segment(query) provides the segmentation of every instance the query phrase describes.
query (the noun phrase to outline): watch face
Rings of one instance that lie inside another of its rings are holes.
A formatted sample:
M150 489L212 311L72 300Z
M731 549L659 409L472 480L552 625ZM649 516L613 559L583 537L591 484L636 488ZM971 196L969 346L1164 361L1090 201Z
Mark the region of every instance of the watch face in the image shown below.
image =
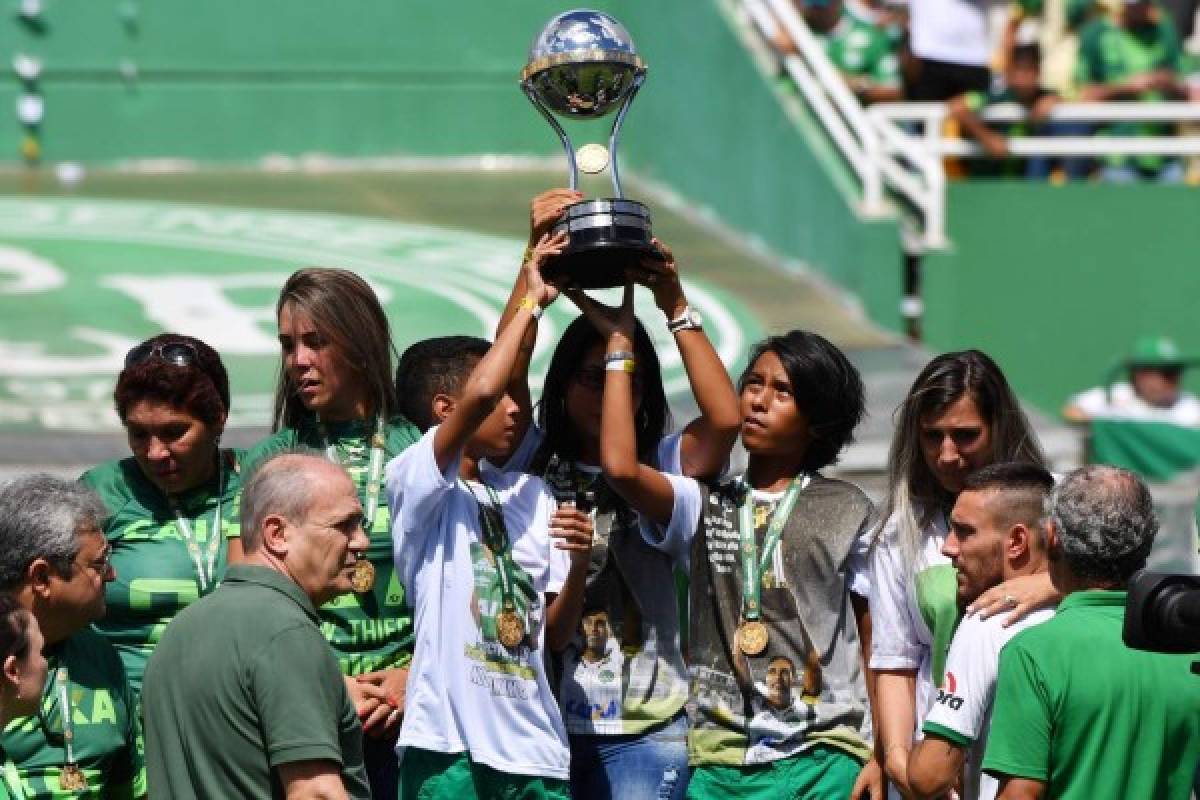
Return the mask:
M689 312L687 316L687 320L690 325L697 327L702 326L703 320L701 314L697 311L689 309Z

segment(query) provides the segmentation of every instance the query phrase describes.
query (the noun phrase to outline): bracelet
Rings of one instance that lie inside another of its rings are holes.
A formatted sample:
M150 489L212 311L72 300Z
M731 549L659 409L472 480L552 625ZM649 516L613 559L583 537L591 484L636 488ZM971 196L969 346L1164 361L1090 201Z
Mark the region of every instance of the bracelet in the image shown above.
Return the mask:
M636 359L635 353L628 351L614 351L606 353L605 358L605 363L617 362Z
M534 248L532 245L528 245L525 249L523 254L521 263L524 264L530 262L533 256Z
M528 309L533 319L538 321L544 312L544 309L530 296L527 295L519 302L518 309Z
M606 371L624 372L631 375L635 373L636 369L636 362L632 359L606 359L605 366Z

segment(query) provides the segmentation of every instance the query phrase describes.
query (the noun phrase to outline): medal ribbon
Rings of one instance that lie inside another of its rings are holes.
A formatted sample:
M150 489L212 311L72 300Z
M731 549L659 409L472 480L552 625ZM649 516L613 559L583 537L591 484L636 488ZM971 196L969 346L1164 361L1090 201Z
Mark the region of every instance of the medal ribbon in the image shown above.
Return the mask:
M12 760L9 759L4 762L3 769L3 778L8 790L9 795L15 800L26 800L26 795L23 788L18 770Z
M206 553L202 554L197 537L190 523L175 500L169 500L175 519L177 529L186 546L197 572L197 579L201 593L206 592L215 579L216 563L219 553L221 540L222 502L225 486L224 460L218 452L218 493L212 528L207 542Z
M64 771L77 768L73 747L74 737L74 727L72 710L70 702L69 681L69 675L67 667L61 666L56 669L56 685L63 724L63 732L66 761Z
M370 448L368 474L365 487L364 530L370 535L378 508L381 490L380 481L383 471L386 441L386 430L385 421L381 413L376 419L375 432L369 437ZM326 427L318 417L317 421L318 431L325 449L326 456L329 460L342 466L346 466L339 456L336 444L331 441Z
M489 508L486 509L475 493L468 488L479 508L479 515L484 534L484 543L493 554L501 584L501 596L504 609L511 612L516 608L514 599L511 555L509 551L509 543L505 524L502 514L502 507L495 491L489 484L481 481L489 497Z
M760 557L755 541L755 527L753 519L753 493L749 486L744 487L744 496L739 509L739 522L740 554L743 577L742 597L743 605L742 618L748 621L758 620L761 613L761 576L769 565L775 549L782 536L783 530L800 493L811 482L811 475L805 474L796 476L772 514L764 540Z

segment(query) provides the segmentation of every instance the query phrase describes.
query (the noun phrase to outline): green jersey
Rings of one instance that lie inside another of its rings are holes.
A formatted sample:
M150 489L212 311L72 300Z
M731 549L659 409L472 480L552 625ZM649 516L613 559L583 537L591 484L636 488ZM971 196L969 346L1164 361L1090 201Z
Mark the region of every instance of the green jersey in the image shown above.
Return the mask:
M1175 28L1168 15L1162 12L1155 24L1131 30L1106 18L1099 18L1081 30L1076 75L1076 84L1117 84L1137 75L1164 69L1178 73L1181 65L1181 45ZM1114 136L1133 136L1162 135L1170 132L1170 126L1159 123L1125 122L1106 126L1102 132ZM1144 170L1156 170L1164 162L1161 156L1137 156L1132 160ZM1138 100L1145 102L1159 102L1167 99L1161 92L1151 91L1138 96ZM1108 162L1116 164L1124 161L1124 157L1110 157Z
M400 583L394 567L390 518L382 471L378 478L379 506L368 532L370 544L366 556L375 569L374 587L367 592L347 594L333 600L319 609L321 631L332 646L343 674L356 675L396 666L406 666L411 659L413 643L413 625L406 590ZM309 448L325 452L331 445L339 462L347 469L358 490L360 499L366 509L373 422L360 420L344 423L327 423L324 436L315 423L280 431L249 450L246 461L251 466L271 455L282 451ZM420 432L403 417L396 416L385 427L384 464L420 438Z
M121 660L113 647L95 631L84 629L62 642L45 648L50 669L38 715L13 719L3 732L3 747L15 768L22 792L27 800L54 800L70 798L135 798L146 794L143 741L134 693L129 686ZM68 763L64 733L69 729L73 735L73 756L88 785L81 791L65 790L60 784L64 766Z
M134 692L140 692L145 665L168 623L186 606L213 590L224 576L228 555L228 539L240 536L240 480L238 451L226 450L221 453L221 470L210 484L182 495L173 507L163 493L148 480L133 458L105 463L85 473L80 480L98 493L110 513L103 530L112 548L112 563L117 577L106 586L107 614L94 625L117 649ZM176 517L176 506L183 522Z
M875 83L886 86L898 86L900 82L898 59L894 48L887 34L883 29L848 12L844 12L836 26L823 37L827 53L834 64L845 74L867 77Z
M1052 619L1018 633L1001 651L993 715L982 768L989 773L1033 779L1046 784L1046 797L1068 800L1107 798L1189 800L1200 751L1200 680L1190 671L1194 656L1161 654L1131 649L1122 640L1126 592L1090 590L1068 594Z

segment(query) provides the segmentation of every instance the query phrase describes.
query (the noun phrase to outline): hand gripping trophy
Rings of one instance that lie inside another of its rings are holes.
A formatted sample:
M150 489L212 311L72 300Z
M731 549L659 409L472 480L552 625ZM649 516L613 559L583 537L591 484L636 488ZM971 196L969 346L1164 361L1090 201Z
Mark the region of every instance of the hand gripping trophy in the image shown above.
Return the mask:
M646 68L625 28L609 15L594 10L574 10L557 15L547 23L531 45L528 62L522 72L521 86L527 96L556 132L567 155L570 172L570 188L577 189L580 171L594 175L609 167L615 197L582 201L568 207L553 232L568 232L568 244L563 253L547 266L547 278L564 277L578 288L602 288L625 284L624 268L646 257L661 258L660 252L651 245L651 215L644 204L623 198L617 162L618 138L625 115L645 79ZM569 119L597 119L617 110L609 136L608 149L599 144L585 144L576 152L554 113Z

